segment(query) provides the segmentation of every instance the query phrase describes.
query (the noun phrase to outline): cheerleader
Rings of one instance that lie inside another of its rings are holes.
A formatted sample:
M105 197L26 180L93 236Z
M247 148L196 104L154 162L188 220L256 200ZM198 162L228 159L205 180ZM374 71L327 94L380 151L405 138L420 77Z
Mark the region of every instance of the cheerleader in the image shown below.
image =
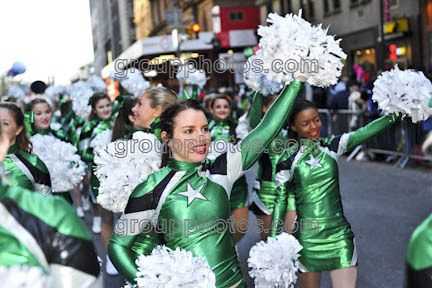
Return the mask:
M293 133L293 137L300 143L293 153L287 152L286 160L279 164L276 177L280 185L285 185L284 189L279 190L275 202L272 230L269 236L274 236L281 228L278 223L282 223L287 205L287 194L294 193L296 210L301 228L293 233L303 247L300 258L301 266L300 283L303 288L320 287L321 271L329 271L333 286L344 288L355 287L357 272L357 255L353 232L343 212L339 189L338 170L337 160L339 156L351 150L382 132L396 122L399 117L393 116L384 116L353 132L336 137L319 139L322 123L315 105L308 101L302 99L295 107L289 121L290 129ZM305 232L305 227L310 230Z
M268 152L264 152L260 158L258 172L251 197L253 202L251 206L251 209L256 216L259 227L263 227L260 230L262 240L267 240L268 235L274 210L274 202L277 194L276 190L284 187L277 186L275 177L278 163L280 163L283 149L279 149L287 142L285 131L281 131L269 147ZM271 95L264 97L260 92L253 92L253 100L248 119L249 121L249 125L252 129L256 127L261 120L261 119L273 102L275 98ZM291 219L295 219L295 204L292 197L286 210L285 221L290 221Z
M202 107L195 100L187 100L167 108L161 116L161 136L170 148L168 152L172 152L172 158L165 152L162 165L164 168L149 176L147 180L136 187L130 198L125 211L118 223L122 223L129 227L127 231L116 230L109 243L109 255L118 270L129 282L134 283L137 271L131 249L147 222L161 232L160 236L168 247L185 249L205 258L215 274L217 287L243 287L244 283L242 278L232 237L227 230L228 222L231 212L229 201L232 186L256 161L261 154L246 150L244 142L238 143L234 148L220 155L213 161L205 161L210 136L207 119ZM250 142L260 139L266 147L278 133L294 105L301 83L294 81L284 90L258 126L245 139ZM196 222L193 232L184 225L178 230L169 227L174 222L183 224L185 220ZM191 139L197 141L192 150L183 145L175 145L176 141L184 144ZM132 223L140 223L138 227Z
M90 145L91 141L100 134L112 128L112 104L108 95L101 92L97 92L90 98L90 102L92 109L88 122L82 127L79 139L79 152L83 161L87 163L88 169L91 173L86 178L87 182L90 177L90 184L91 188L89 189L94 211L94 216L92 230L95 233L100 233L102 221L101 216L101 211L96 199L98 192L99 182L94 173L93 169L94 163L93 164L94 153L93 149ZM85 194L88 190L84 190Z
M139 131L153 134L155 130L150 127L152 126L155 128L152 124L159 123L159 117L164 110L171 104L175 103L177 99L177 95L172 91L163 87L151 87L143 92L138 99L132 98L124 101L123 106L120 110L114 124L112 135L112 141L119 139L130 140L135 132ZM132 249L137 259L139 255L145 255L150 254L152 250L156 247L158 240L156 234L152 232L147 234L141 234L139 240ZM108 250L108 243L113 231L114 221L112 212L102 208L102 231L101 235L103 240L105 249ZM107 262L106 269L108 274L113 275L117 273L107 254Z
M0 103L0 118L4 131L8 135L10 142L10 146L6 158L3 162L3 168L8 182L13 186L18 186L44 194L51 194L51 181L49 171L43 162L35 155L31 154L31 144L26 135L24 124L24 115L21 109L14 104L8 103Z
M9 187L0 181L0 223L0 266L12 267L17 266L28 266L40 268L52 278L52 287L102 287L102 277L98 277L100 273L99 265L96 252L90 237L84 224L77 216L73 208L62 199L57 197L45 197L16 186ZM1 116L0 137L0 162L5 160L10 156L6 155L11 140L7 122ZM14 279L18 282L23 279Z
M235 136L236 123L230 118L231 109L230 108L230 101L226 95L214 95L210 105L210 110L212 114L212 118L209 122L209 127L208 127L212 141L221 140L228 144L229 143L237 140ZM237 243L243 236L246 232L248 227L243 224L248 222L248 208L247 204L248 188L246 178L244 175L239 178L232 188L232 197L230 197L230 201L231 213L233 217L234 227L234 231L233 235L234 239L234 243ZM214 152L218 153L217 148ZM212 157L209 155L211 160Z

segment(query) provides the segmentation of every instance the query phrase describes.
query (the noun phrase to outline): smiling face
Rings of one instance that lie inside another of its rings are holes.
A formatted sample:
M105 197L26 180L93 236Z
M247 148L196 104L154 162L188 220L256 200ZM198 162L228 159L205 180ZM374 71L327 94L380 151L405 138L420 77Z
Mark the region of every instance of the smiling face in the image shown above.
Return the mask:
M112 105L110 100L106 98L102 98L104 99L100 99L96 104L94 109L95 113L100 119L105 120L109 119L111 117L112 111Z
M293 131L297 132L301 139L311 139L315 140L319 138L322 125L322 123L317 110L314 108L308 108L303 110L297 114L295 120L294 125L289 126Z
M172 139L167 143L173 154L174 159L181 161L196 163L205 160L210 143L210 134L208 128L208 122L206 116L202 111L191 109L186 109L178 114L174 119L174 128L172 137L169 136L166 131L162 131L161 135L163 139ZM182 143L180 145L175 143Z
M139 98L137 103L132 110L134 114L133 119L134 117L134 126L138 128L150 128L150 124L154 121L155 118L160 116L162 111L162 107L160 106L152 107L152 102L149 97L149 93L143 93Z
M33 106L34 120L34 125L37 129L41 130L45 130L49 129L51 123L52 117L52 112L48 104L46 103L38 103Z
M225 99L216 99L214 103L211 111L216 118L220 120L224 120L228 117L230 113L230 109L229 102Z
M9 138L10 145L14 145L16 141L16 137L22 132L23 126L17 127L17 125L15 121L11 112L6 108L1 107L3 108L0 108L0 124L4 133L2 134Z

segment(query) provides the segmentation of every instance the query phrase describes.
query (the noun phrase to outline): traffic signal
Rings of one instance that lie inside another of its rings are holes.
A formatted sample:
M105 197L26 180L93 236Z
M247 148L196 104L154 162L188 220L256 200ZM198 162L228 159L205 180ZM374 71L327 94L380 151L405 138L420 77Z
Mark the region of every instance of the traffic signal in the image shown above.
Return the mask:
M198 32L200 32L200 25L196 23L192 23L194 24L189 24L187 27L187 33L189 37L189 39L198 39Z

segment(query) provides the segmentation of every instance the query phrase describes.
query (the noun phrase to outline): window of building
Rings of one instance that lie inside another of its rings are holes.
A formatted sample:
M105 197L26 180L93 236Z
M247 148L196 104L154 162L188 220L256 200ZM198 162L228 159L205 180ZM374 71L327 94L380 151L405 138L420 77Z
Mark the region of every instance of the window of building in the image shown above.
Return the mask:
M323 0L324 12L326 14L328 14L330 12L329 1L330 0Z
M281 14L284 15L292 12L292 5L291 0L280 0L280 4Z
M333 0L333 6L334 10L340 10L341 8L340 0Z
M427 15L426 16L427 20L427 24L430 25L432 25L432 0L428 0L430 1L427 1L426 7L426 11Z
M232 21L242 21L244 18L243 12L241 11L233 11L235 12L230 12L229 15L229 20Z
M316 18L315 17L314 4L315 6L314 0L308 0L308 15L310 19Z

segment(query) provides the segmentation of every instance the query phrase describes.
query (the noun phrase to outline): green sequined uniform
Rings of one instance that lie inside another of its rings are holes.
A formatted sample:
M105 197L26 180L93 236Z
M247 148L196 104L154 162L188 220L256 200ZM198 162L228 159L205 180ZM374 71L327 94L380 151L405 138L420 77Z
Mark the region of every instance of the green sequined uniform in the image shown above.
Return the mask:
M354 235L348 222L343 212L339 188L339 174L337 160L339 156L363 143L391 126L400 117L392 116L384 116L355 131L338 137L321 139L317 142L308 141L309 145L301 145L300 149L289 156L283 163L283 168L278 171L277 177L279 185L287 185L285 190L281 190L275 201L275 211L273 217L273 223L281 223L284 218L287 197L288 193L295 193L295 198L298 226L294 234L303 247L299 259L302 265L301 270L311 272L327 271L355 266L357 262L357 256L354 239ZM270 236L274 236L277 231L282 231L280 226L274 225L270 232Z
M203 163L194 163L182 162L171 159L169 165L149 176L147 180L136 187L130 198L124 214L119 221L111 238L108 251L110 258L118 270L129 282L133 283L137 270L134 261L134 254L131 248L147 222L151 224L160 234L168 247L185 249L206 259L216 276L216 287L230 287L243 281L239 267L237 256L229 228L228 220L231 214L229 201L233 184L250 169L261 154L249 151L239 142L233 151L229 150L219 156L214 160L207 160ZM266 147L279 132L285 120L292 111L297 95L301 87L301 83L296 81L286 87L257 128L247 135L246 139L250 142L261 139ZM183 224L179 229L175 229L179 223ZM125 224L126 229L122 229L120 224ZM186 227L190 221L192 226Z
M40 158L19 148L17 144L15 144L9 147L7 155L3 163L3 167L7 179L12 186L18 186L44 194L51 194L51 181L49 172L46 166Z
M98 278L100 271L97 255L89 234L83 222L76 214L73 208L62 199L58 197L45 197L19 187L9 187L0 183L0 266L8 266L25 265L37 267L49 274L53 279L53 287L102 287L102 277Z
M406 256L406 267L405 288L428 288L432 287L432 213L428 218L421 223L415 230L410 239Z
M97 203L98 189L100 184L97 178L94 173L94 164L93 160L94 158L93 149L90 145L91 141L97 136L108 129L112 129L112 122L111 118L107 120L101 120L99 117L86 123L82 128L79 140L79 154L81 155L81 159L86 163L88 168L91 173L90 185L91 187L91 198L93 203Z
M271 215L274 211L274 204L276 196L279 193L278 190L285 189L285 185L276 185L275 180L277 169L277 165L285 160L286 154L284 150L285 144L288 140L284 135L282 130L267 149L269 152L264 152L260 158L257 176L255 181L251 198L251 210L257 215ZM252 106L249 115L249 125L252 129L256 127L261 120L262 116L263 102L263 96L258 92L254 92ZM295 210L295 201L293 196L290 196L286 210L287 211L291 211Z
M209 122L209 129L211 137L211 141L222 140L227 143L235 140L235 134L234 136L235 128L235 124L231 120L219 121L212 118ZM248 188L246 177L242 176L233 186L230 201L231 209L240 208L247 206Z

